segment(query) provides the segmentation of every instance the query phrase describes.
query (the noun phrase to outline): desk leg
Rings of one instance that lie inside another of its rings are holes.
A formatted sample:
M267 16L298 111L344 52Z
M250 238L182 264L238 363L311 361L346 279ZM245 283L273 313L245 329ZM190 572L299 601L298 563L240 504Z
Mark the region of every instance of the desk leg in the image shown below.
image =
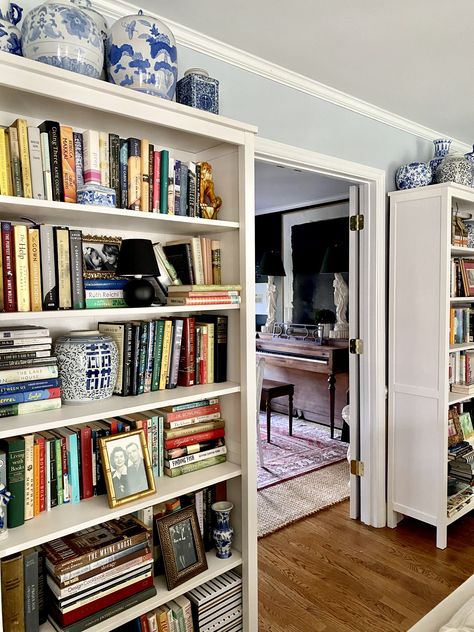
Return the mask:
M267 424L267 442L270 443L271 441L271 400L268 398L266 401Z
M289 401L289 436L292 436L293 432L293 393L291 392L288 397Z
M335 386L336 380L335 376L332 372L328 377L329 402L330 408L330 432L331 438L334 438L334 422L335 400Z

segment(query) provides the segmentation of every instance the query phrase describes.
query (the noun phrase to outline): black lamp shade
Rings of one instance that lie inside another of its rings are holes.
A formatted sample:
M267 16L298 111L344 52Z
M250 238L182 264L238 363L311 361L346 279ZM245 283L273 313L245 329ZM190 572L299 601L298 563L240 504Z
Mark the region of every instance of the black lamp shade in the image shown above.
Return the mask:
M120 250L116 272L116 276L159 276L160 273L154 252L151 240L143 239L126 239L122 241Z
M348 254L337 242L327 248L320 267L319 273L338 273L347 272L348 268Z
M263 255L261 260L259 274L261 275L272 276L286 276L285 270L282 262L281 257L276 251L266 251Z

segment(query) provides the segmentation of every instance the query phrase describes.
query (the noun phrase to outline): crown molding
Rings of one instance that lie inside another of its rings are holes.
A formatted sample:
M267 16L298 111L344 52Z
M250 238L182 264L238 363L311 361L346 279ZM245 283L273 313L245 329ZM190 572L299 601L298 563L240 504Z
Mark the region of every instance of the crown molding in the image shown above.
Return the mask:
M162 21L171 28L178 44L199 53L204 54L244 70L351 111L371 119L429 141L446 136L446 134L429 128L338 90L251 54L163 17L152 11L145 12ZM94 0L94 7L107 18L114 21L124 16L138 13L139 6L120 0ZM464 153L472 149L470 145L453 138L451 148L455 151Z

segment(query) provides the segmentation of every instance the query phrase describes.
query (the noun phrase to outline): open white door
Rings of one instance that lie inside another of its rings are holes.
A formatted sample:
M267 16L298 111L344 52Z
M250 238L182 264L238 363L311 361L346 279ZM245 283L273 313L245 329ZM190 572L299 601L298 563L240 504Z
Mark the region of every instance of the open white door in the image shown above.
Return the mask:
M349 232L349 340L355 340L360 338L359 328L360 318L359 286L360 270L359 256L360 246L360 230L355 230L353 225ZM349 353L349 393L350 415L350 455L351 461L360 461L360 356L355 353ZM360 499L360 476L350 473L350 518L359 519L361 514ZM356 217L359 213L359 186L350 186L349 217Z

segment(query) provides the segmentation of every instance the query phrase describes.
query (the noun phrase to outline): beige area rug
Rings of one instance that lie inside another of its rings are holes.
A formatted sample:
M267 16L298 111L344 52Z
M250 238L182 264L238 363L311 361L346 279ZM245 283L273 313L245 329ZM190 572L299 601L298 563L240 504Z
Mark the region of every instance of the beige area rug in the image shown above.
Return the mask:
M342 501L349 497L349 463L345 460L311 473L266 489L258 491L258 538L262 537L324 508Z

